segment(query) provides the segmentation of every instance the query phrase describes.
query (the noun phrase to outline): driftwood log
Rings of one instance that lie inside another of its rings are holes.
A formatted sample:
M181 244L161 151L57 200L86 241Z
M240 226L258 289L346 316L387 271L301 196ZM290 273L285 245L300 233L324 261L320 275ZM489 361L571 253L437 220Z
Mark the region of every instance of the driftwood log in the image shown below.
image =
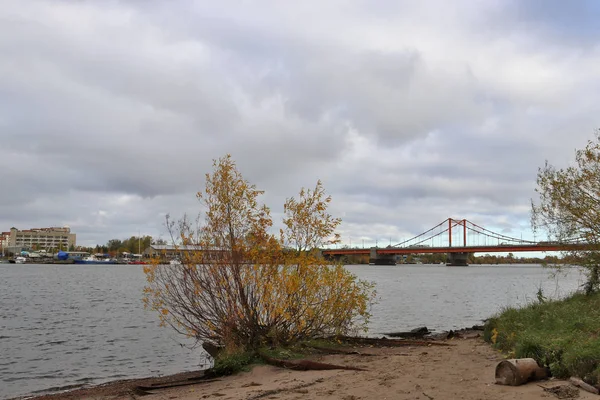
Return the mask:
M422 338L426 335L431 333L431 331L429 331L427 327L419 327L421 328L416 328L409 331L395 332L391 332L385 333L383 334L390 337L411 338Z
M547 369L539 366L535 360L531 358L525 358L521 359L511 359L501 361L497 366L495 372L496 384L518 386L530 381L544 379L548 378L549 374Z
M416 340L398 339L378 338L354 337L342 336L344 337L333 337L332 340L357 345L368 345L386 347L422 346L454 346L454 344L444 342L428 340Z
M339 348L335 348L318 346L312 346L314 345L308 346L308 345L303 347L305 347L313 351L326 354L337 354L350 355L371 356L375 356L376 354L361 352L355 350Z
M580 379L575 377L571 377L569 380L570 383L584 390L597 395L600 394L600 393L599 389L587 383Z

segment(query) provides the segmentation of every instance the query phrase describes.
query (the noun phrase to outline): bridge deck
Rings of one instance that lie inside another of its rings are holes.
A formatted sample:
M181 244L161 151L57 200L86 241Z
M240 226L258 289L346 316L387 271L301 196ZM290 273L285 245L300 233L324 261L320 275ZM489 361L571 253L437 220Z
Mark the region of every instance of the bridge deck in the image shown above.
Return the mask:
M585 246L574 244L527 244L523 245L510 245L488 246L467 246L445 247L427 247L377 248L376 253L380 255L424 254L429 253L482 253L505 252L541 252L558 251L581 250ZM370 254L372 249L366 248L356 249L332 249L322 250L322 255L353 255Z

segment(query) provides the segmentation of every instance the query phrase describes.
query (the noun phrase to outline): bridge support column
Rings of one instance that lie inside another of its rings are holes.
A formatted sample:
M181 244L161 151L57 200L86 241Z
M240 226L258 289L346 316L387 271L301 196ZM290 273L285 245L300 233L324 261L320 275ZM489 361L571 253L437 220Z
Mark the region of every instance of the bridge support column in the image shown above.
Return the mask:
M448 260L446 265L449 266L468 266L467 262L469 253L463 252L459 252L461 253L448 253Z
M373 247L370 250L370 257L369 262L370 264L379 265L396 265L396 259L395 255L391 254L386 254L378 255L377 252L377 248Z

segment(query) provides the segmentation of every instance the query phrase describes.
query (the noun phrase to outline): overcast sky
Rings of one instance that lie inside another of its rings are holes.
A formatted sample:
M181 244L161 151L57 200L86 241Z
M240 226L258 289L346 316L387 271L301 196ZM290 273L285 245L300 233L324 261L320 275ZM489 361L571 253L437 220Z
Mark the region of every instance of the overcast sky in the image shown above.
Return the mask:
M600 126L600 2L551 0L421 1L310 0L300 1L150 1L2 0L0 12L0 229L70 225L81 246L139 234L167 237L162 219L167 212L174 216L200 211L194 194L202 188L213 159L230 153L246 178L267 192L263 199L271 208L275 219L280 218L284 200L320 179L333 198L331 213L344 219L340 230L344 244L397 242L426 230L449 217L465 218L485 227L515 236L530 236L530 200L534 195L536 173L546 160L564 167Z

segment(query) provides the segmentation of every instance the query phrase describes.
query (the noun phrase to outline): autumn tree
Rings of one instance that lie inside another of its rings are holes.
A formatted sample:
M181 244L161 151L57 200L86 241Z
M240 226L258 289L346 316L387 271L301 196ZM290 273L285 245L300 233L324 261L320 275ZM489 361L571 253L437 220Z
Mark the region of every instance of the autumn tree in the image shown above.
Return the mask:
M586 243L585 247L569 251L566 255L569 259L586 268L588 273L588 278L585 288L588 294L598 289L600 282L600 229L600 136L596 135L595 140L590 140L584 149L577 150L575 154L575 164L566 168L558 169L546 162L545 166L539 169L537 179L539 202L532 202L532 223L534 230L545 229L551 239L565 243Z
M318 180L314 190L306 189L302 188L299 194L299 199L291 198L287 199L284 205L284 209L285 217L283 221L285 229L281 231L282 239L283 243L300 251L305 251L316 248L319 248L327 244L335 244L340 242L340 235L335 233L335 229L341 223L341 219L332 217L327 211L327 207L331 201L331 196L326 196L321 180Z
M202 343L223 347L230 351L255 349L264 345L288 344L298 340L347 333L365 327L369 315L368 308L374 292L370 285L357 279L340 265L327 265L316 247L330 240L336 241L335 228L340 222L327 213L327 206L331 200L325 193L319 181L314 190L301 190L298 199L288 199L285 206L284 228L277 237L271 233L272 221L269 208L259 203L258 198L263 193L244 179L229 155L213 162L214 172L206 175L206 189L197 195L204 208L200 226L185 217L177 223L166 223L175 242L181 243L182 265L165 265L153 264L145 268L148 282L144 300L148 306L158 311L162 322Z

